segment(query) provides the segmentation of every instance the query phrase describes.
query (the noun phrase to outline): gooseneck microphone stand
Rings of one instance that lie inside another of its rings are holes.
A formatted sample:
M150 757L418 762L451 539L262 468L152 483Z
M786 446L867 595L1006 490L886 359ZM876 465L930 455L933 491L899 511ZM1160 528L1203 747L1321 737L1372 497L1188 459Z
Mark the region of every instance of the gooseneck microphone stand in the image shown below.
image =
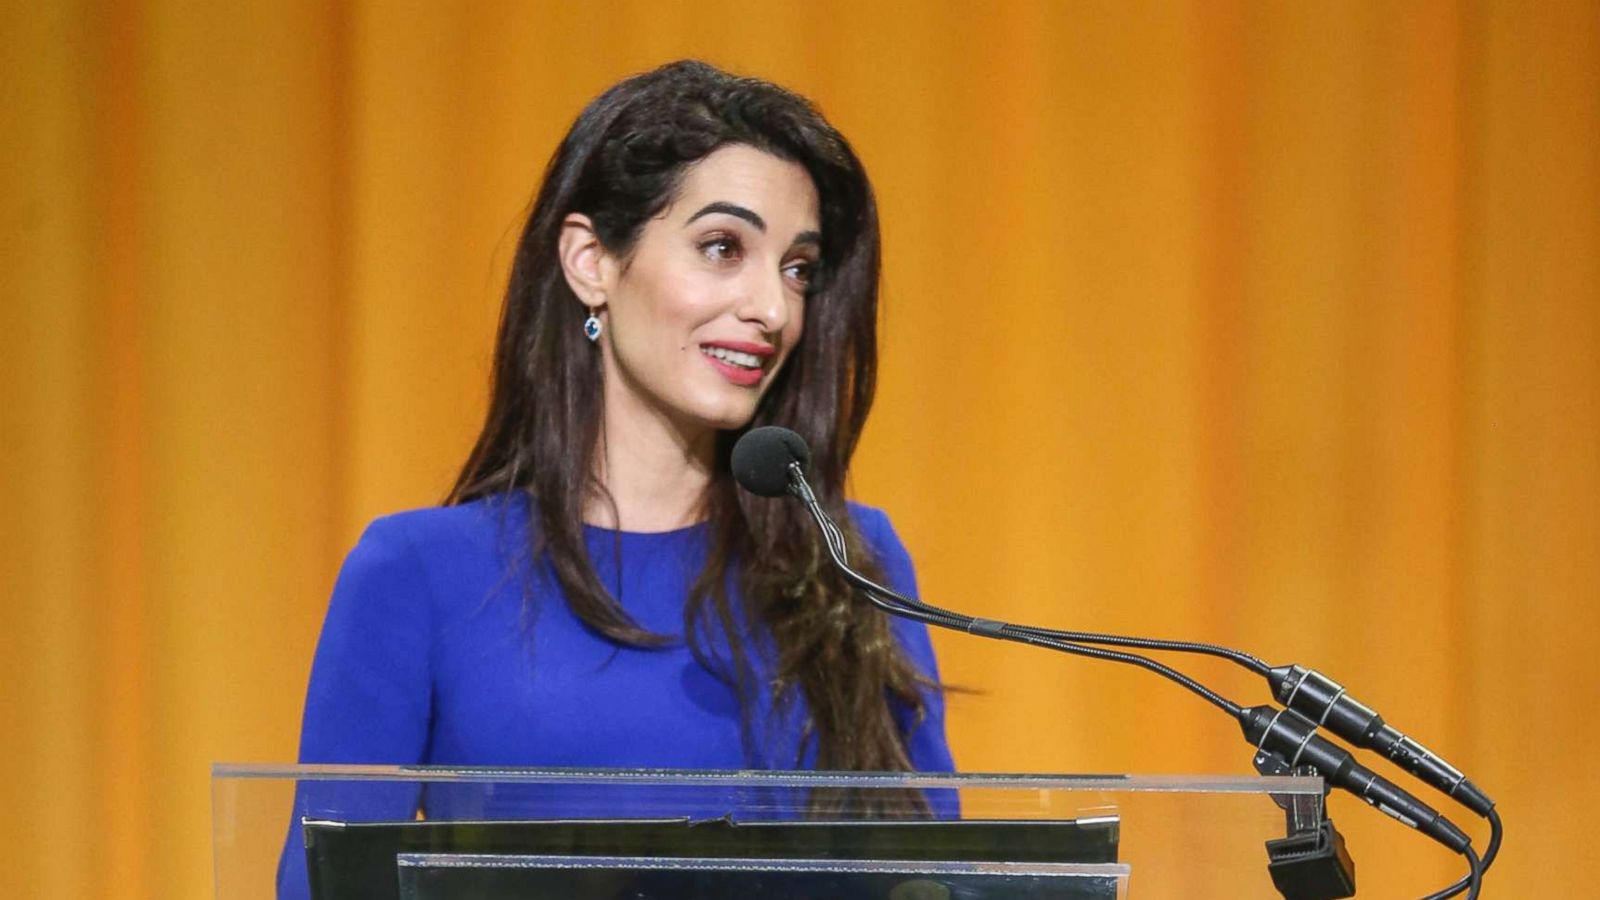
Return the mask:
M785 429L770 427L751 430L735 446L734 471L742 486L762 496L793 495L804 504L820 530L830 558L842 575L884 613L952 630L1136 666L1168 678L1234 718L1256 750L1255 765L1263 774L1314 773L1322 776L1327 784L1345 789L1404 824L1431 837L1467 860L1469 873L1458 882L1423 899L1445 900L1467 890L1468 900L1479 897L1483 875L1497 854L1503 830L1492 800L1441 758L1387 725L1376 713L1347 696L1341 687L1324 676L1298 666L1273 668L1252 655L1216 645L1038 628L969 616L907 598L852 569L842 531L818 502L803 472L810 455L802 439ZM1326 900L1354 895L1353 872L1330 820L1318 820L1311 810L1285 804L1290 837L1267 844L1275 884L1288 900ZM1320 724L1360 746L1374 749L1490 821L1491 835L1487 853L1481 860L1464 832L1417 798L1357 763L1349 752L1317 734ZM1108 649L1104 646L1197 653L1228 659L1265 677L1286 709L1266 705L1244 708L1167 665L1141 655Z

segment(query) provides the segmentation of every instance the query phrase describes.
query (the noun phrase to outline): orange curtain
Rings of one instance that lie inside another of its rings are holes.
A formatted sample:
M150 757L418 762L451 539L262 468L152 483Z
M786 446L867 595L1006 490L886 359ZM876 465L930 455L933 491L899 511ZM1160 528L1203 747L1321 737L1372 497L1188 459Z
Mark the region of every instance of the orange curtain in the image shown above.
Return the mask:
M883 389L853 481L858 497L888 508L918 562L925 595L996 618L1213 640L1324 668L1496 794L1512 831L1490 890L1509 896L1578 896L1600 784L1589 771L1600 627L1600 14L1594 2L882 4L850 0L786 3L427 4L64 2L10 4L2 14L5 163L0 166L0 462L7 508L0 517L0 744L8 770L0 788L0 892L8 896L208 897L209 762L292 759L309 657L338 560L371 516L440 499L479 422L498 298L520 220L547 156L583 102L622 75L690 55L789 84L816 99L861 151L881 193L886 243ZM950 729L967 770L1248 772L1247 750L1225 718L1142 673L939 635L946 678L978 691L954 700ZM1456 860L1350 800L1334 799L1369 896L1421 895L1458 875ZM1265 698L1250 677L1203 661L1185 665L1237 698Z

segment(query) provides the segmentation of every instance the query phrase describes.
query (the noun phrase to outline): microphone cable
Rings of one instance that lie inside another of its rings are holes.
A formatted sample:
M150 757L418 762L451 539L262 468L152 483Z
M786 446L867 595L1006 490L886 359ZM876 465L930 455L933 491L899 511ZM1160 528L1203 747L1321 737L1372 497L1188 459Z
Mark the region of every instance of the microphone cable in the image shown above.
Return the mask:
M843 533L817 500L803 472L810 451L798 434L772 425L747 432L734 447L733 471L742 486L761 496L792 494L802 501L819 528L832 561L844 577L882 611L938 627L1048 648L1065 653L1139 666L1174 681L1235 718L1259 749L1282 753L1293 765L1310 764L1332 784L1347 790L1411 827L1428 835L1469 860L1469 873L1461 881L1423 900L1445 900L1467 889L1469 899L1479 896L1483 874L1498 852L1503 827L1491 801L1474 787L1467 796L1485 805L1479 812L1491 821L1489 851L1482 861L1470 845L1470 838L1450 821L1408 793L1359 765L1348 752L1314 733L1332 717L1347 729L1365 713L1368 741L1376 731L1406 749L1414 747L1437 766L1426 774L1412 771L1473 809L1468 801L1456 796L1453 787L1471 783L1441 760L1387 726L1371 710L1346 697L1342 688L1319 674L1297 666L1273 668L1250 654L1213 644L1141 638L1015 625L956 613L908 597L875 582L850 567ZM1289 706L1309 681L1308 699L1322 701L1320 723L1297 710L1260 706L1246 709L1165 664L1137 654L1108 650L1086 644L1196 653L1225 658L1267 678ZM1435 782L1440 768L1455 776L1451 789ZM1298 676L1292 689L1280 690L1288 678L1275 676Z
M1315 734L1316 725L1297 712L1266 706L1244 708L1179 671L1148 657L1079 644L1031 633L1004 623L968 616L926 604L905 602L905 598L848 566L842 532L818 502L797 461L787 467L793 493L802 501L821 531L831 559L847 580L862 590L873 604L885 612L953 630L1052 649L1074 655L1125 663L1152 671L1179 684L1235 718L1258 750L1280 753L1294 765L1304 763L1316 767L1330 784L1343 788L1410 827L1433 838L1460 855L1470 848L1470 838L1449 820L1407 792L1360 765L1348 751Z
M879 608L952 630L993 636L1089 657L1132 664L1154 671L1185 687L1238 719L1241 708L1193 679L1148 657L1102 650L1084 644L1096 644L1203 654L1232 660L1259 674L1268 675L1272 670L1265 662L1247 653L1213 644L1132 637L1000 623L956 614L876 584L848 567L847 552L841 530L817 503L801 474L804 493L794 491L811 510L837 563L846 576ZM1458 773L1450 788L1424 776L1424 780L1488 820L1491 835L1481 862L1475 854L1469 858L1471 872L1452 885L1427 896L1422 900L1448 900L1479 882L1497 858L1503 835L1503 823L1493 803ZM1482 811L1454 794L1463 784L1469 788L1468 797L1482 797ZM1318 672L1292 667L1310 677L1322 678ZM1348 734L1335 730L1339 736L1351 739ZM1477 896L1475 889L1468 898Z
M1460 771L1425 746L1388 725L1374 710L1350 696L1344 687L1321 673L1298 665L1273 667L1250 653L1210 643L1124 636L1097 632L1055 629L1008 623L995 623L991 626L1016 635L1027 635L1076 643L1206 655L1230 661L1266 679L1275 699L1356 746L1372 750L1458 802L1480 817L1489 818L1495 802ZM844 558L845 550L842 534L831 518L821 525L827 540ZM934 607L879 585L872 589L904 605L936 611ZM1497 846L1484 856L1485 871L1494 862ZM802 462L789 463L800 468L800 479L804 482Z

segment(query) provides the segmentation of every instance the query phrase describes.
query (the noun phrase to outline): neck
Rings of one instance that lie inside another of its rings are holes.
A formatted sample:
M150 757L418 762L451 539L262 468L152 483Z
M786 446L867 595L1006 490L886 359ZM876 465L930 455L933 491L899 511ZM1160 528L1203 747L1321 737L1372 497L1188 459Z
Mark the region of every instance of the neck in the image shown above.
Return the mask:
M588 524L627 531L650 532L669 531L699 522L704 518L706 493L712 478L717 433L714 429L685 427L650 409L619 409L628 402L618 391L608 391L603 429L595 463L597 479L609 495L610 502L598 495L585 502L584 519Z

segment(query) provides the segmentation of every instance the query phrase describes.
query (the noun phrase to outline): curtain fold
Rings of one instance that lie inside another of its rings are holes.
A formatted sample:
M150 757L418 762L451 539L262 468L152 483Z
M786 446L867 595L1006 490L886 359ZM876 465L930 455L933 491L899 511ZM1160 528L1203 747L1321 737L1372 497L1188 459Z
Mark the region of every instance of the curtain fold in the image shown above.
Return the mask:
M1497 795L1512 832L1493 889L1525 896L1578 896L1583 824L1600 794L1586 770L1600 639L1600 15L1594 3L1118 4L645 3L419 5L61 1L2 12L5 162L0 168L0 464L8 507L0 518L0 744L8 753L0 894L196 898L211 894L207 765L214 760L291 760L310 655L337 564L369 518L441 499L483 413L493 327L515 237L546 160L582 103L621 76L689 55L778 81L814 98L861 152L879 192L885 236L884 340L879 401L853 476L856 496L887 509L916 559L925 596L995 618L1218 641L1325 670ZM1017 771L1248 772L1236 726L1180 691L1132 671L938 634L946 680L978 690L952 699L951 739L963 769ZM1459 875L1457 861L1350 800L1333 800L1367 892L1421 895ZM1259 684L1209 662L1178 662L1248 704L1266 698ZM1268 896L1257 869L1188 896Z

